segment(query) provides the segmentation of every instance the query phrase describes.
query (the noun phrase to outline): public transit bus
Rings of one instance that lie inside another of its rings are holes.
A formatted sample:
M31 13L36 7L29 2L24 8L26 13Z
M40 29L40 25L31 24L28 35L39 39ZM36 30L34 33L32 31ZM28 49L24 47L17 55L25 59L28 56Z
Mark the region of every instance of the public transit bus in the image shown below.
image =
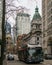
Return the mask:
M43 51L41 45L33 45L27 44L29 45L24 45L23 47L19 47L18 53L18 57L20 61L24 61L28 63L29 63L32 62L30 63L35 62L39 62L37 63L43 62L44 58L43 60Z

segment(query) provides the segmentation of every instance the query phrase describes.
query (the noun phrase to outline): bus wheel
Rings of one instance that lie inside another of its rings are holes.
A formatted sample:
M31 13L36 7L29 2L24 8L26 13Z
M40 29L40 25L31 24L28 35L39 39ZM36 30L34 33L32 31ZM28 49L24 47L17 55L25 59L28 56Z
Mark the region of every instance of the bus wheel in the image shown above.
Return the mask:
M39 64L40 64L40 62L36 62Z
M25 63L29 64L29 63L26 59Z

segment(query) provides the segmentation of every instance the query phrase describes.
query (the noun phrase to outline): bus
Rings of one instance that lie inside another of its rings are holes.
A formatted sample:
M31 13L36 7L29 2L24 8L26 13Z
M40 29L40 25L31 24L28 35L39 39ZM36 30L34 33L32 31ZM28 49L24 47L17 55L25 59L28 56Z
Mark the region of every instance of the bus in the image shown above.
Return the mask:
M37 62L39 63L44 61L43 56L43 51L41 45L33 45L29 44L27 45L21 45L23 46L19 47L18 52L18 57L20 61L24 61L24 62L29 63L32 62L30 63L34 62L32 63Z

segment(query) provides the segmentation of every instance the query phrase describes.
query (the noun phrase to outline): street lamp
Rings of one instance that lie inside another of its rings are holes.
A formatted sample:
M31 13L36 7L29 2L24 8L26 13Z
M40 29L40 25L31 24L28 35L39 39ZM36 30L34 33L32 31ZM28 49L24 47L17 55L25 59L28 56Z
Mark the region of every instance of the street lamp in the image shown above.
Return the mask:
M0 65L3 65L3 60L4 60L4 48L5 48L5 29L4 29L4 24L5 24L5 0L0 0L0 4L2 5L0 7L1 7L0 10L2 10L2 11L0 11L1 12L0 18L1 19L0 21L2 24L0 26L1 26L0 28L1 28L0 34L1 33L1 36L0 36L1 38L0 38ZM2 17L1 16L2 15ZM1 3L2 3L2 4ZM1 9L2 8L2 9ZM2 27L2 28L1 28Z

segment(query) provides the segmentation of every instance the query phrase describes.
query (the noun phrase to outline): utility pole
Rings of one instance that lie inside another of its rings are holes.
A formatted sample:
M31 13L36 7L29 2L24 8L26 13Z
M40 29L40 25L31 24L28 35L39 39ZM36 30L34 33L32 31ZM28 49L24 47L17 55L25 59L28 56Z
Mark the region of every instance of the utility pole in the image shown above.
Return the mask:
M3 54L2 58L4 58L2 60L6 59L5 58L4 54L6 46L6 39L5 28L5 0L3 0L3 10L2 21L2 56ZM2 65L3 65L3 64L2 63Z
M2 16L0 18L1 19L0 22L1 22L0 29L1 29L0 33L1 38L0 39L0 65L3 65L4 56L4 52L5 46L6 45L5 42L6 42L5 39L5 27L4 29L5 21L5 0L2 0L0 1L1 5L0 7L2 8L0 13L1 13ZM3 28L1 28L1 27L2 27Z

